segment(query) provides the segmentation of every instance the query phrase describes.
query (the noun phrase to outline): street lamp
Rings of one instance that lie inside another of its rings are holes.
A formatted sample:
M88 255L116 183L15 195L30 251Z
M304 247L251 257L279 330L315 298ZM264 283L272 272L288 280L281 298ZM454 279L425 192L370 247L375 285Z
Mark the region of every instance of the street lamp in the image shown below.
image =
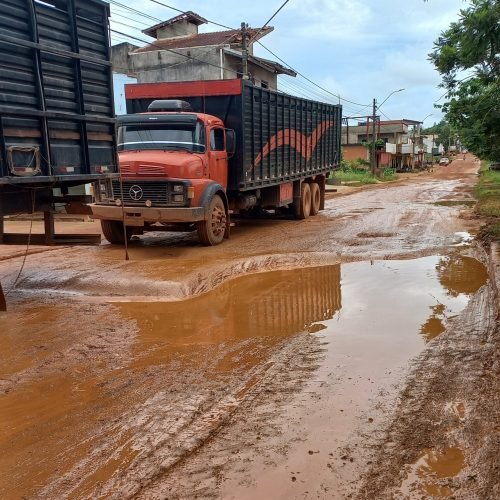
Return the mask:
M429 114L422 120L421 121L422 125L424 123L427 118L433 115L431 112L430 114Z
M390 93L378 107L379 110L383 104L395 93L397 93L405 90L404 88L400 88L402 89L395 90Z
M376 164L376 153L375 149L376 145L376 140L375 136L376 132L376 125L375 125L377 109L380 109L383 104L394 94L406 90L403 88L392 91L383 101L377 108L377 102L375 97L373 100L373 108L372 131L372 140L371 163L371 171L373 175L375 174Z

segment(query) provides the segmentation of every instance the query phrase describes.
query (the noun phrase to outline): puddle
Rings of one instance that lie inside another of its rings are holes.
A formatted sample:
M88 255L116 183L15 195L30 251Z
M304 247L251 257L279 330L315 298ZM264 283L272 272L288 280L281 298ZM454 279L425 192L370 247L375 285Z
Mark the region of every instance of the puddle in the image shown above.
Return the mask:
M465 463L465 459L463 449L456 447L442 449L428 449L424 450L419 458L414 464L410 466L405 480L402 485L402 493L408 493L416 487L421 493L437 497L452 497L453 491L446 483L446 479L452 478L456 476L463 470Z
M289 271L279 271L250 275L232 280L205 294L187 300L168 303L116 303L125 316L136 321L139 328L141 343L170 346L175 349L228 342L242 342L249 339L261 338L276 339L306 331L321 329L320 325L315 323L331 318L341 307L340 276L340 265L315 268L306 268Z
M468 199L464 199L462 200L443 200L432 203L437 206L447 206L451 207L456 206L461 206L474 207L477 201Z
M69 488L72 482L82 485L81 496L92 496L98 483L105 484L118 474L124 478L132 461L147 460L154 450L170 453L167 442L176 450L176 430L186 426L190 439L179 440L189 445L203 428L211 435L235 405L252 393L272 367L286 366L286 390L293 401L284 410L278 438L295 444L285 457L279 453L272 468L254 455L247 466L255 487L246 491L240 474L225 480L220 493L240 498L305 496L308 485L326 478L324 459L358 425L360 417L381 390L391 393L411 359L425 347L425 342L441 333L448 319L465 308L470 295L487 281L486 271L481 263L467 257L433 257L412 260L365 262L253 274L232 280L203 295L179 302L133 302L113 304L113 309L137 326L137 333L121 365L96 375L94 358L82 358L81 372L68 376L74 367L69 364L66 373L44 375L34 383L22 385L3 397L5 412L0 411L0 444L9 449L3 460L10 473L0 475L0 491L32 497L49 478ZM40 321L48 311L33 310L25 322L15 325L0 317L0 329L9 324L8 346L21 337L26 351L54 334L63 336L67 323ZM277 358L287 346L297 346L296 339L310 339L319 356L300 359L300 375L290 367L289 358ZM300 376L308 386L299 396L292 391ZM7 362L0 365L3 378L16 375ZM272 410L256 428L282 415ZM290 469L301 475L289 491ZM245 411L258 420L259 412L249 403ZM272 409L276 395L272 391L264 395ZM201 427L188 427L199 416L206 421ZM33 325L41 325L32 341L28 333ZM441 461L431 457L428 462L438 471ZM444 456L449 463L459 463L451 452ZM14 426L14 416L23 415L24 419ZM50 350L59 348L47 341L43 345ZM103 458L88 455L103 449ZM123 332L110 330L109 335L119 335ZM297 438L296 428L300 428L301 442ZM121 422L131 412L131 421ZM378 415L370 413L370 423Z
M398 393L395 388L409 368L411 359L422 351L428 341L442 333L448 318L460 313L469 301L469 294L457 290L466 290L460 284L464 270L471 268L481 275L483 270L480 263L467 260L449 260L445 257L433 256L413 260L360 262L341 265L342 307L329 319L321 321L321 329L318 334L324 342L325 357L301 397L295 399L283 409L281 420L275 425L284 431L273 445L280 451L270 455L266 448L266 461L250 456L245 458L250 464L246 480L252 483L252 488L242 487L242 477L237 474L226 478L221 495L245 500L258 497L289 498L303 498L308 496L312 484L321 484L333 491L340 491L341 481L352 481L351 471L362 461L356 450L352 448L353 436L360 432L370 434L377 422L385 418L385 407L396 403ZM434 490L438 494L448 494L445 486L437 485ZM300 442L292 429L301 428ZM351 447L349 453L337 451L347 445ZM434 459L432 465L439 469L441 462ZM287 439L294 444L288 449L284 446ZM383 393L383 407L376 404ZM290 481L290 471L294 471L295 481ZM476 280L476 288L481 286L482 278ZM442 274L450 277L443 284ZM363 421L367 427L359 427Z

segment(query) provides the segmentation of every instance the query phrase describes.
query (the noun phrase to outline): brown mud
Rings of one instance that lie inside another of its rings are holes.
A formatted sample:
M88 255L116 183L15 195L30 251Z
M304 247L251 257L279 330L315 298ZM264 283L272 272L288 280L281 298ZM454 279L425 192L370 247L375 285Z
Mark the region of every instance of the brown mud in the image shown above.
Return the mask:
M131 244L129 262L118 247L32 249L16 287L12 289L23 255L23 247L0 247L0 276L8 294L9 311L0 315L0 498L424 498L430 497L497 498L498 492L498 301L494 245L490 257L472 240L478 225L468 204L455 204L453 200L469 200L477 166L471 159L387 186L350 191L348 196L331 196L322 215L303 221L239 220L232 239L217 248L201 248L190 233L142 237ZM24 222L9 222L7 230L22 230ZM89 224L80 232L96 230L93 222Z

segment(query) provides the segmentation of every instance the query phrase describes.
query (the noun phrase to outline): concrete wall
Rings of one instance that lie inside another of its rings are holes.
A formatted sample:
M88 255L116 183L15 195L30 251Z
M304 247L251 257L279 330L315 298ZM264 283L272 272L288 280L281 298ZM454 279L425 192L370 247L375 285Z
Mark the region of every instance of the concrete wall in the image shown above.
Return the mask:
M160 50L151 52L147 52L135 53L131 55L131 64L134 72L137 76L139 83L149 83L204 80L217 80L221 79L220 61L220 50L214 47L210 48L204 48L177 49L175 51L201 60L187 59L186 57L169 52Z
M407 135L408 129L407 125L401 124L386 124L388 125L381 124L380 129L376 126L376 133L378 138L385 140L389 142L398 144L407 141ZM361 126L342 126L342 144L357 144L366 141L372 141L372 128L370 124L367 135L367 125ZM347 130L349 133L347 136Z
M263 80L268 82L268 88L275 90L277 89L277 74L266 70L261 67L249 62L248 67L250 75L255 79L255 85L260 87ZM228 69L224 69L224 79L231 79L236 78L235 71L242 71L242 63L241 59L226 54L224 60L224 67Z
M255 85L259 87L261 86L261 81L263 80L267 81L270 89L275 90L277 89L277 74L268 71L263 68L254 65L249 62L249 70L252 77L256 79Z
M241 71L241 59L222 54L222 65L221 61L221 48L217 47L199 47L201 48L175 49L179 53L192 57L192 59L164 50L134 53L130 55L130 74L136 75L138 83L150 83L184 81L232 79L237 78L237 72ZM269 81L269 88L277 89L277 75L249 62L249 71L256 80L256 85L261 86L261 80ZM220 69L221 64L224 69Z
M134 76L132 72L131 67L130 53L138 47L129 43L121 43L111 47L111 60L113 68L113 72L130 76Z
M171 25L161 28L156 31L156 35L157 39L165 39L182 36L193 35L198 34L198 26L192 23L185 20L175 22Z

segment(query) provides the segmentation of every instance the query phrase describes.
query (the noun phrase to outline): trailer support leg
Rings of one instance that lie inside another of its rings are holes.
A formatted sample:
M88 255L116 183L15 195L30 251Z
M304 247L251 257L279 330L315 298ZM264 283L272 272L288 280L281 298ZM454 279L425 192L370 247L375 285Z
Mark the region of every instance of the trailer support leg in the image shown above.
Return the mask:
M0 282L0 312L4 312L7 310L6 303L6 298L2 288L2 286Z
M1 213L0 215L0 243L1 245L4 241L4 217Z
M54 245L55 239L55 231L54 216L51 211L44 211L44 218L45 240L45 244L50 245Z

